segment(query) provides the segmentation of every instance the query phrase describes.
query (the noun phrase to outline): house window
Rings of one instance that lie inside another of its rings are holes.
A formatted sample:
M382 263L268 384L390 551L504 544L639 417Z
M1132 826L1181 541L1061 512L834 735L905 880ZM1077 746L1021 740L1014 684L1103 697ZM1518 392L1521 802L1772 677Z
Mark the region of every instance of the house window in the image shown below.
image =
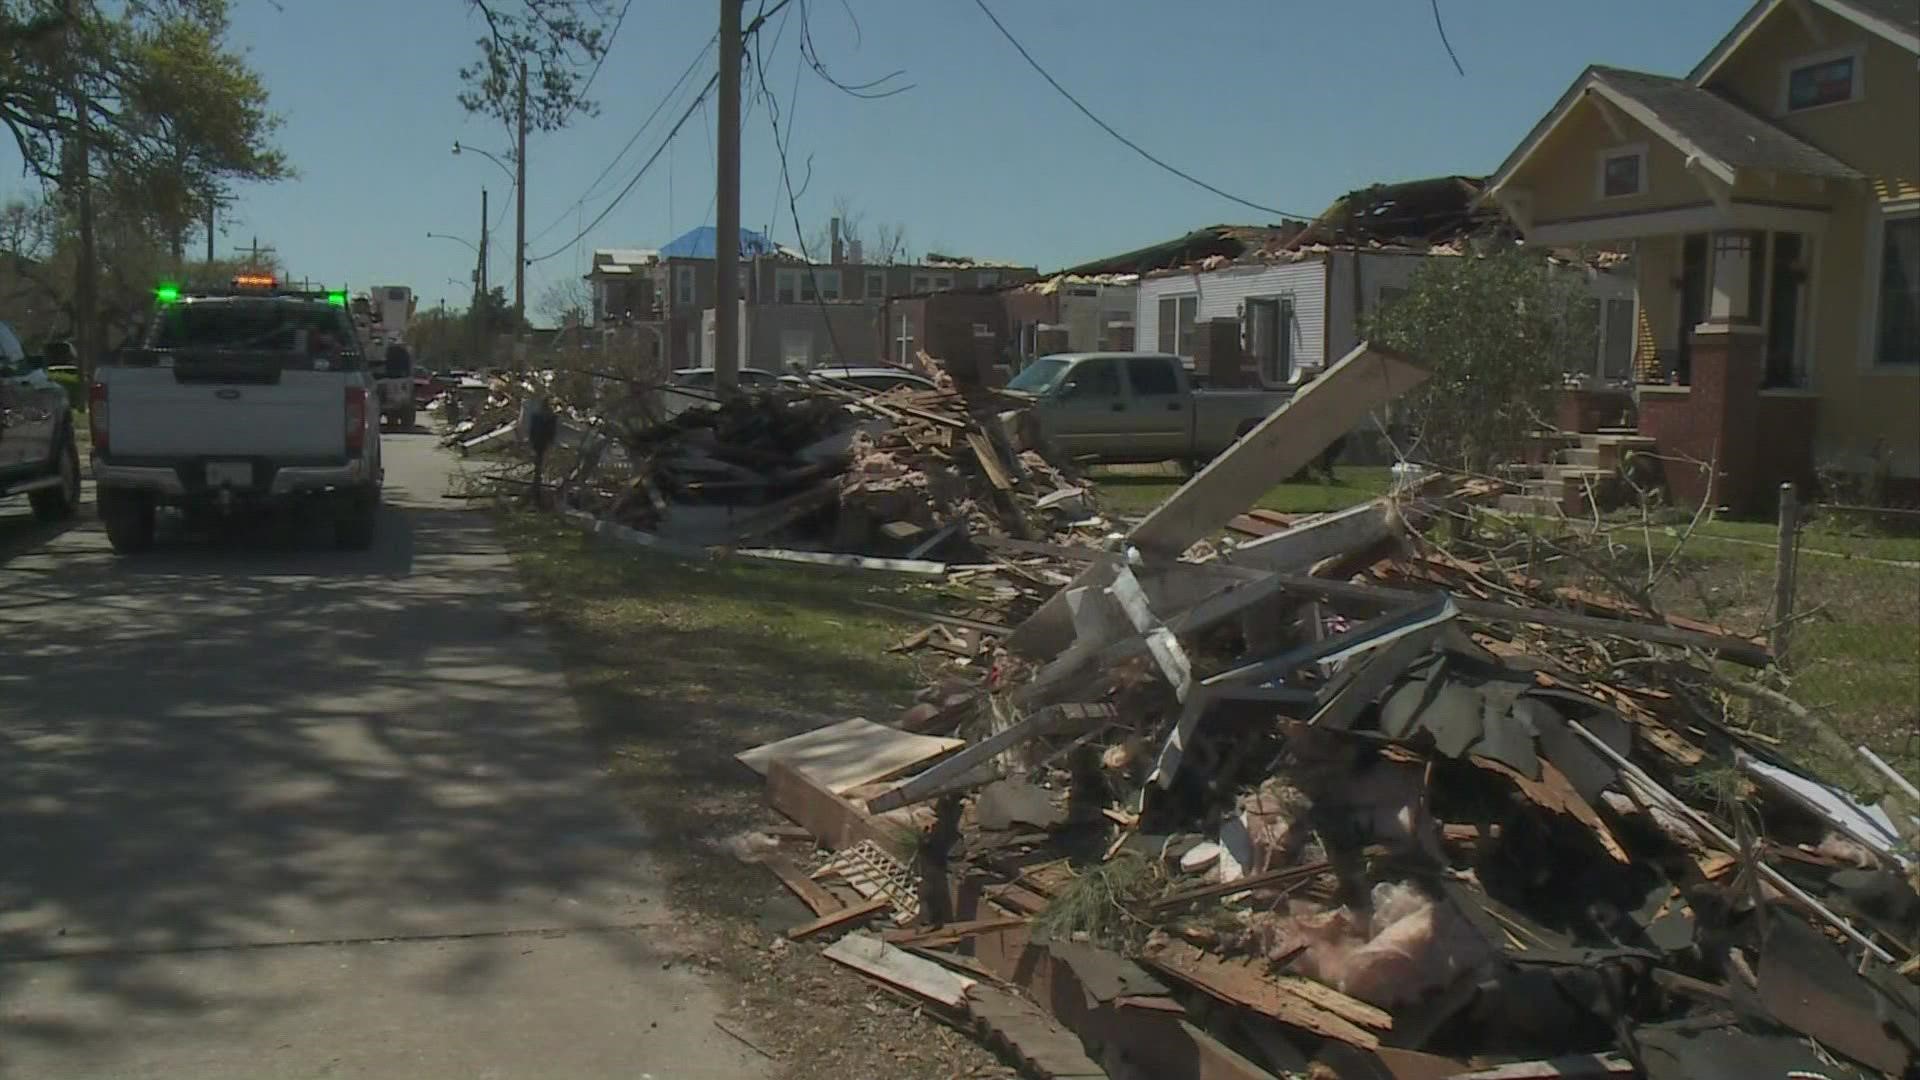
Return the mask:
M865 277L865 298L870 300L885 298L886 293L885 276L884 271L867 271Z
M915 273L911 279L911 294L921 294L931 291L931 278L928 274Z
M1859 51L1849 50L1805 58L1790 65L1785 74L1783 112L1793 112L1857 100L1860 96L1861 63Z
M1889 214L1882 222L1876 289L1874 299L1877 310L1874 322L1874 361L1877 365L1909 369L1920 368L1920 206L1896 215Z
M1160 352L1191 357L1197 310L1197 296L1189 295L1178 297L1164 297L1159 302L1158 346Z
M695 283L694 268L690 266L678 266L674 268L675 282L675 303L679 306L691 306L695 301Z
M811 278L806 287L810 290L817 289L820 298L826 300L837 300L841 298L840 275L839 270L815 269L807 277Z
M954 278L952 274L937 274L932 276L932 288L936 291L946 291L954 288Z
M1598 193L1600 198L1618 198L1644 194L1646 190L1646 148L1643 144L1602 151L1599 160Z
M991 288L998 285L1000 276L998 271L990 270L976 271L976 286L980 288Z

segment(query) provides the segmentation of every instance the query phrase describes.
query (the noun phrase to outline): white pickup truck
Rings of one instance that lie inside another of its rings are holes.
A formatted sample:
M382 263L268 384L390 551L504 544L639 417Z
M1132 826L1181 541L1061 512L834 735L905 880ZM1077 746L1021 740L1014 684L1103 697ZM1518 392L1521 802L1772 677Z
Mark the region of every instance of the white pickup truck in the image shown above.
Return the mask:
M1197 464L1213 458L1291 398L1290 392L1253 389L1195 389L1179 356L1148 353L1081 353L1040 356L1009 381L1004 390L1033 402L1032 411L1046 436L1065 453L1080 459L1106 463L1147 463L1174 460Z
M159 506L226 511L302 499L324 501L333 512L338 543L345 548L366 548L373 538L383 476L373 377L344 304L344 295L256 288L186 293L162 288L158 308L142 347L122 349L100 363L90 390L92 457L99 512L114 550L124 553L151 547Z

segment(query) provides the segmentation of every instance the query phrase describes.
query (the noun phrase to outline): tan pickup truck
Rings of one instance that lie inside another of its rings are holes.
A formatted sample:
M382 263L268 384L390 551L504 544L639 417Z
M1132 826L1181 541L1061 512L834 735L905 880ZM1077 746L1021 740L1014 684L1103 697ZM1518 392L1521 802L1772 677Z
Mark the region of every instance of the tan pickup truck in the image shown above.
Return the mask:
M1290 391L1203 389L1195 388L1179 356L1149 353L1073 353L1038 357L1007 383L1006 391L1033 400L1033 411L1046 435L1063 451L1078 459L1107 463L1141 463L1174 460L1198 464L1216 456L1290 398Z

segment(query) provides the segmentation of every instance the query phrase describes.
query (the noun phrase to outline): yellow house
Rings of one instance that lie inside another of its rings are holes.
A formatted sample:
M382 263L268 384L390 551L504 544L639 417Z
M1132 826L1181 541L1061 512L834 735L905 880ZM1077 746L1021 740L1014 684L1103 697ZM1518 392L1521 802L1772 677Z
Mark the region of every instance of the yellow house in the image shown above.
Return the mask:
M1640 431L1657 441L1676 497L1761 506L1776 484L1831 468L1875 479L1896 500L1920 500L1920 4L1912 0L1759 0L1686 78L1590 66L1502 164L1488 188L1532 243L1632 245L1637 272L1635 386Z

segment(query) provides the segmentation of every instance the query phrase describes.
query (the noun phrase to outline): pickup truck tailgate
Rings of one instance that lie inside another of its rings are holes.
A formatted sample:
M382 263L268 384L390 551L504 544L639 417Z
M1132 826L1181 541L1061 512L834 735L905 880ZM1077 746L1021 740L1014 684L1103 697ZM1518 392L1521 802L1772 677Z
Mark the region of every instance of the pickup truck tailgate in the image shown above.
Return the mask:
M339 374L287 371L274 383L196 381L180 382L172 370L157 368L123 368L114 370L109 380L108 421L113 454L117 457L186 457L270 455L282 459L338 459L346 457L346 404Z

